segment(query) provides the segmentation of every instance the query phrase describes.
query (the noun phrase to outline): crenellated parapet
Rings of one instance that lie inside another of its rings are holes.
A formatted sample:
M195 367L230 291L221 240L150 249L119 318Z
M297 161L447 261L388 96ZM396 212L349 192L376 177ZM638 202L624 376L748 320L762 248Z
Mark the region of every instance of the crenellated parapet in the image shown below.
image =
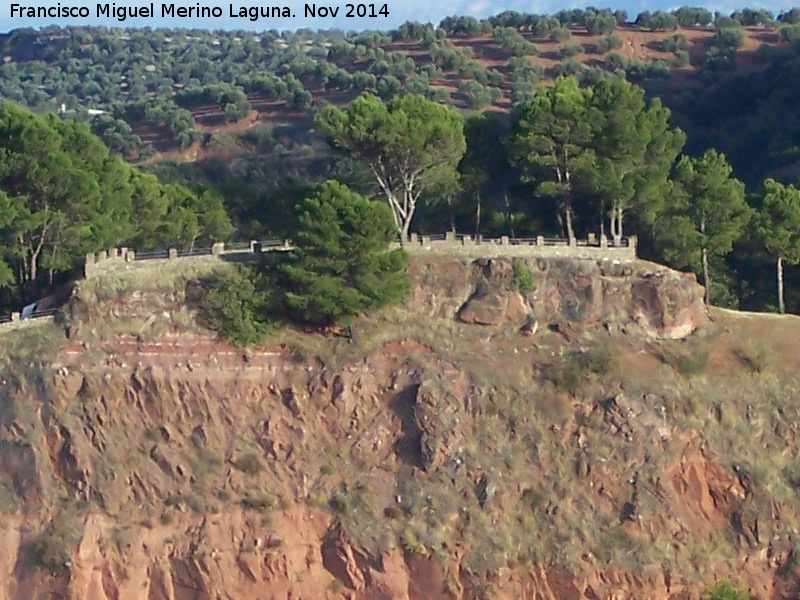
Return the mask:
M605 236L590 235L586 240L573 239L556 239L540 236L533 238L512 238L508 236L497 238L483 238L479 236L459 235L452 232L443 235L423 236L412 234L404 247L412 255L432 253L452 256L456 255L471 258L531 257L588 259L595 260L617 260L621 263L636 260L637 236L609 239Z

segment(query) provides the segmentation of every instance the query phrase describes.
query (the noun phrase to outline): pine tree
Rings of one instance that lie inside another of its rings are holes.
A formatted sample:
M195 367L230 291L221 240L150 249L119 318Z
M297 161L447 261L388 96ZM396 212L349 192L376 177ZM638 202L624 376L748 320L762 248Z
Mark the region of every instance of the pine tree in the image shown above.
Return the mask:
M338 182L331 180L323 184L298 207L298 227L293 240L296 246L285 263L277 265L275 271L277 287L282 290L282 305L292 320L317 326L324 326L358 314L365 310L395 303L407 293L408 284L406 276L407 256L402 249L390 250L389 245L396 236L396 230L390 209L387 205L367 199Z
M442 190L446 188L456 190L458 181L457 165L466 151L463 120L456 109L438 104L416 94L401 95L385 105L377 96L364 93L342 110L330 104L317 115L316 125L328 134L333 144L345 149L365 162L381 189L392 210L396 231L404 242L408 239L411 223L418 204L430 196L424 196L432 189Z
M513 160L528 170L528 177L537 183L537 191L543 195L555 198L559 207L558 219L567 237L571 239L575 238L573 223L574 215L575 184L581 172L594 169L596 161L595 153L591 145L600 114L591 104L592 89L581 89L576 78L558 77L552 86L538 86L532 101L520 107L514 122L514 130L510 143L510 154Z
M655 227L664 246L664 255L672 262L682 267L687 266L702 272L705 289L705 303L710 304L711 283L709 261L713 258L720 258L729 252L750 219L752 212L744 198L744 183L731 176L732 170L724 155L714 150L708 150L699 158L683 157L676 168L673 180L673 188L664 213L657 219Z
M784 261L794 265L800 262L800 190L791 185L784 185L772 179L767 179L764 183L760 209L757 216L757 225L767 251L776 262L777 270L777 291L779 311L782 314L786 312L784 296L784 280L783 265Z

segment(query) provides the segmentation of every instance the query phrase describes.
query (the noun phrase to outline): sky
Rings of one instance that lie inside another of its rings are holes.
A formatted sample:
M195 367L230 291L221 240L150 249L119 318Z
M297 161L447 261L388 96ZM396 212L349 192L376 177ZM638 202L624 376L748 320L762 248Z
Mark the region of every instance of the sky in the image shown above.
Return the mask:
M90 15L88 18L43 18L11 17L12 0L1 0L0 6L0 31L5 32L18 27L42 27L50 25L98 25L141 27L193 27L207 29L245 29L254 30L311 28L320 29L337 28L347 30L378 29L391 29L408 20L438 24L443 17L450 15L468 15L483 17L507 10L531 13L552 13L565 8L583 7L587 4L565 0L423 0L376 0L376 13L385 3L389 15L372 18L345 18L347 3L360 0L324 0L320 2L309 2L294 0L244 0L229 2L225 0L209 0L199 2L200 6L220 6L222 17L206 19L186 18L161 18L162 5L174 4L169 0L153 0L155 15L151 18L127 19L124 23L112 18L97 18L98 2L89 0L13 0L15 4L30 6L87 8ZM792 0L772 0L768 2L737 2L728 0L705 3L679 2L672 0L624 0L613 4L598 2L588 3L597 6L627 10L631 18L643 10L669 10L682 4L701 5L711 10L719 10L726 13L746 6L770 9L776 13L792 7ZM260 6L269 7L277 6L286 7L294 14L289 18L260 18L255 22L247 18L230 17L231 6L236 14L240 9ZM320 6L339 7L337 17L312 18L304 16L306 4ZM116 0L113 4L120 6L150 6L150 0ZM198 0L174 1L175 6L198 6Z

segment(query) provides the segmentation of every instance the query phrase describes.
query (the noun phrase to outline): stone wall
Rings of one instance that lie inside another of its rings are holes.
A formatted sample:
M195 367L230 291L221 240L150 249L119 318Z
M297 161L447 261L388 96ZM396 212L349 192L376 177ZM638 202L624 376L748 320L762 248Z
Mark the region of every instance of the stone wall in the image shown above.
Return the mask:
M412 255L434 255L463 257L471 259L513 257L529 258L534 257L566 258L628 262L636 259L637 238L633 236L609 241L605 236L591 236L586 240L565 240L544 238L512 239L506 236L495 239L458 235L451 232L443 235L427 236L411 235L405 249ZM160 251L138 253L128 248L115 248L85 255L84 276L88 278L99 274L136 269L165 267L174 260L213 261L227 255L236 260L247 260L267 251L287 251L293 248L290 240L270 240L261 242L252 241L248 244L232 244L216 243L210 248L203 248L188 252L171 249ZM0 322L0 328L4 330L18 327L42 318L36 315L34 319L21 320L15 312L13 321Z
M512 239L506 236L494 239L489 239L448 233L443 235L429 236L411 235L405 249L412 255L431 254L472 258L529 257L558 257L597 260L617 260L621 263L636 260L637 240L635 236L608 241L605 236L591 236L586 240L573 240L549 239L543 237L520 239ZM227 246L223 243L216 243L209 249L199 249L193 254L185 255L175 249L137 254L130 248L114 248L86 256L84 273L86 277L119 269L125 270L143 267L151 267L174 260L207 260L226 255L240 255L244 257L270 251L287 251L293 248L290 240L272 240L263 242L251 241L249 245L239 244Z
M88 278L94 275L121 270L127 270L145 268L152 268L178 260L206 261L211 260L217 260L220 256L233 254L252 255L259 251L263 251L259 242L254 241L247 244L240 244L227 247L223 242L215 243L209 248L200 248L189 251L183 251L173 248L165 250L138 253L128 248L113 248L106 251L86 254L84 264L84 276ZM287 250L286 242L281 242L264 249Z
M405 248L411 255L436 254L451 256L463 256L469 258L534 257L567 258L601 260L615 260L621 262L628 262L636 260L637 240L636 236L609 241L605 236L591 236L586 240L555 240L542 237L523 239L512 239L506 236L496 239L485 239L448 233L442 236L419 236L413 233Z
M35 315L31 318L22 319L19 312L11 313L11 320L0 323L0 333L22 329L40 325L48 322L52 322L55 318L53 314L38 316L40 315Z

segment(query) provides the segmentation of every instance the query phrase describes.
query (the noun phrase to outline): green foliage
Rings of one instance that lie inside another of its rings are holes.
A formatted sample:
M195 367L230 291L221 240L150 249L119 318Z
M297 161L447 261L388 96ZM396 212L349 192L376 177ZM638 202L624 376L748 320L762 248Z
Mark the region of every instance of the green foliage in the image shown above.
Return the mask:
M565 356L565 360L544 370L544 376L558 388L572 394L577 394L592 376L602 377L611 373L618 368L618 359L613 349L607 345L600 345L587 350L573 352Z
M778 30L779 40L782 42L794 42L800 39L800 24L782 25Z
M730 48L740 48L744 43L745 34L743 28L739 27L724 27L717 30L712 38L712 45L725 49Z
M664 39L662 42L662 49L666 52L670 52L674 53L680 50L686 50L688 46L688 37L682 33L678 33Z
M702 600L752 600L752 598L748 592L742 589L736 588L728 581L721 581L707 589L702 596Z
M267 320L271 305L271 293L262 277L251 267L240 266L230 272L226 272L206 281L208 289L203 302L203 315L208 326L220 333L223 338L238 345L247 346L262 343L273 327Z
M42 568L53 572L62 571L68 567L80 538L80 528L82 523L76 514L62 514L46 525L43 531L30 541L27 549L35 563Z
M560 211L564 214L567 235L572 239L573 200L575 181L572 176L590 168L594 162L595 156L590 144L592 137L592 126L599 116L589 102L591 90L579 88L577 80L559 76L552 86L541 86L536 89L533 99L518 110L515 116L514 127L510 143L512 159L525 168L538 183L538 192L555 198Z
M677 29L678 25L678 19L673 15L660 10L652 13L645 11L639 14L634 22L641 27L652 31L665 30L671 31Z
M604 13L599 13L586 16L584 23L587 29L587 32L591 35L611 34L617 26L617 21L612 14Z
M520 57L537 53L537 47L532 43L526 40L516 29L509 27L502 27L495 30L493 34L495 42L499 43L508 53L515 57Z
M778 296L779 312L785 312L783 281L783 261L793 264L800 264L800 190L791 185L786 186L772 179L766 179L761 197L759 209L756 215L756 227L763 246L772 259L777 262L778 274Z
M513 275L514 281L520 293L526 295L535 290L536 283L530 270L522 259L514 258L512 262Z
M251 475L256 475L263 470L263 465L256 455L248 453L236 458L233 462L234 467L246 474Z
M692 268L702 273L708 303L710 282L709 261L728 253L750 219L752 212L744 200L744 185L731 175L731 168L722 154L710 149L699 158L682 157L675 170L674 184L665 213L657 220L656 227L666 256L677 265Z
M700 374L705 371L709 357L709 350L707 346L701 343L695 341L686 348L674 350L669 348L664 349L661 357L663 362L671 367L683 377L692 377Z
M344 149L367 164L392 210L395 226L402 239L408 239L411 223L418 204L425 193L433 190L452 191L457 187L458 178L457 165L466 150L462 117L454 109L440 105L421 96L410 94L394 99L387 105L373 95L363 94L343 110L328 104L317 116L316 125L328 134L333 144Z
M38 116L8 101L0 104L0 274L0 286L16 283L28 291L43 279L46 272L51 280L55 274L73 268L86 253L112 247L139 243L190 246L199 241L211 242L227 237L233 230L221 197L206 191L198 194L181 185L163 185L156 179L129 166L112 154L84 123L58 119L52 114Z
M738 360L753 373L762 373L766 371L771 361L772 356L770 351L762 342L754 344L744 345L734 350L734 353Z
M593 146L596 157L595 169L588 174L586 187L596 193L601 214L610 208L612 235L623 236L623 219L626 211L633 211L642 223L652 223L662 208L667 189L670 170L685 141L683 132L670 126L670 111L657 99L647 102L641 89L619 78L605 78L595 85L591 103L599 117L595 127Z
M676 18L678 23L681 27L706 26L713 22L713 14L708 10L704 8L685 6L671 12Z
M469 81L465 80L460 82L458 88L458 92L464 96L468 107L476 109L480 109L501 98L503 94L499 89L483 85L475 81Z
M242 89L227 84L215 84L210 86L188 88L176 95L176 103L185 108L196 108L211 104L216 106L229 121L234 121L246 117L250 110L250 105Z
M624 211L634 210L641 221L651 223L662 208L668 188L669 172L685 138L682 132L670 127L668 110L657 99L647 103L642 90L619 78L607 77L601 79L592 87L580 88L574 79L558 78L552 86L536 88L533 101L517 110L510 146L513 158L526 168L537 184L540 193L555 198L563 215L568 237L574 237L571 227L575 190L589 191L595 199L602 219L610 208L612 234L621 236Z
M597 53L601 54L605 54L613 50L620 49L623 45L623 38L617 34L612 34L599 40L596 46Z
M559 58L566 58L571 57L584 52L584 49L582 45L577 43L571 43L563 46L559 49L558 54Z
M356 315L366 310L396 303L408 292L406 273L407 256L402 249L389 250L389 244L396 238L390 208L353 192L338 182L328 181L298 206L298 231L294 240L297 246L286 261L276 265L273 274L281 291L281 303L289 316L299 322L322 326Z
M573 37L569 29L562 27L558 27L560 28L553 29L550 34L550 39L559 42L563 42Z
M688 66L690 63L690 56L687 50L678 50L674 52L675 58L673 62L673 66L679 67Z
M764 183L756 217L757 227L762 238L764 247L773 259L780 257L790 264L796 264L800 262L800 190L792 185L785 185L773 179L767 179Z

